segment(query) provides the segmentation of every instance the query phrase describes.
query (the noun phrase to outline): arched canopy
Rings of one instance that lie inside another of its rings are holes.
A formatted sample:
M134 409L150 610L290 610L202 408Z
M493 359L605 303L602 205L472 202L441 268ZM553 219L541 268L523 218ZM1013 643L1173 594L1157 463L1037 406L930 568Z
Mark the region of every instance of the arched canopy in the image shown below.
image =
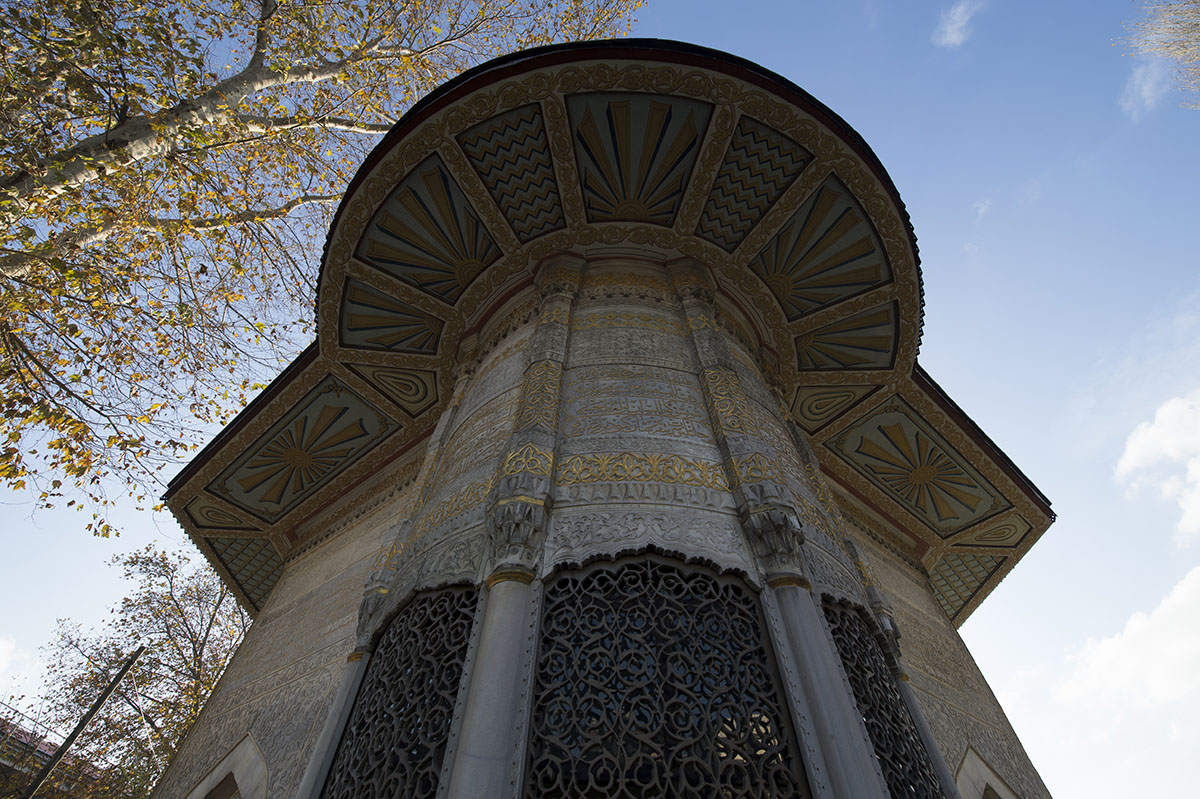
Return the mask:
M942 392L916 363L922 320L922 290L916 241L896 188L869 147L841 118L789 81L740 58L690 45L654 40L624 40L546 47L499 59L465 73L422 100L384 137L347 189L326 243L317 296L317 342L173 481L167 498L182 524L251 605L260 606L284 560L328 533L328 524L313 524L337 499L369 482L389 462L415 473L419 452L450 396L455 375L536 311L534 276L539 264L554 254L599 255L625 253L661 260L690 259L707 267L722 324L743 343L810 439L828 477L871 512L855 520L928 569L947 615L962 620L1050 523L1046 499Z

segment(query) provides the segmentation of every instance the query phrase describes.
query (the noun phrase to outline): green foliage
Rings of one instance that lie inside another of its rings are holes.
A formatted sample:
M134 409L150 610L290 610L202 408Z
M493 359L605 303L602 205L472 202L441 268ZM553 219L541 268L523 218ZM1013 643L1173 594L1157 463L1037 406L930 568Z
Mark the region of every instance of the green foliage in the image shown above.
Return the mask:
M418 98L464 68L507 51L555 41L616 35L626 31L639 0L342 0L14 0L0 14L0 43L5 55L0 89L0 477L8 486L31 489L45 506L73 487L103 502L102 477L115 474L140 500L157 470L194 446L201 432L226 421L254 389L311 338L315 273L332 209L355 170L381 134ZM108 533L102 513L94 517L93 531Z

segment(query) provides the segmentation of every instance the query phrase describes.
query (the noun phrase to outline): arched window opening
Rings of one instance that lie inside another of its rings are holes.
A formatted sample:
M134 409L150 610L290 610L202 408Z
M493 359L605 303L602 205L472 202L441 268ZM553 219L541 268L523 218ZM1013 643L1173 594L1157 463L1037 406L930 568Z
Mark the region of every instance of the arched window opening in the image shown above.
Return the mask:
M578 571L560 573L547 581L536 671L524 794L527 799L608 799L708 797L808 797L808 789L757 598L738 581L655 557L596 564Z
M457 694L462 677L478 592L473 587L453 587L417 595L391 620L374 651L326 781L322 799L433 799L438 787Z
M847 678L874 749L892 799L944 799L936 773L911 716L900 694L886 656L861 610L828 599L824 604L824 612Z

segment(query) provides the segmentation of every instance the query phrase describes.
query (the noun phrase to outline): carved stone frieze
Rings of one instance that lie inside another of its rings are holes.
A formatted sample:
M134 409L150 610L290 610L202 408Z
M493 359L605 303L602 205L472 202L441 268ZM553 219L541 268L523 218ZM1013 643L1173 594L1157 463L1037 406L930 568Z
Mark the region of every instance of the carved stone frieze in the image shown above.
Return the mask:
M715 284L707 269L698 262L692 259L682 259L671 262L667 266L675 291L681 301L694 300L699 300L705 305L711 307L715 297Z
M612 503L649 503L715 510L731 511L735 507L729 493L725 490L692 485L650 482L604 482L588 484L560 485L555 487L554 503L557 508L566 505L598 505Z
M635 444L632 439L653 437L663 442L657 445L684 455L690 444L704 445L706 451L711 449L714 438L696 375L683 370L661 368L642 364L625 363L618 365L574 366L565 374L562 430L566 452L599 448L598 437L606 438L605 448L612 448L614 436Z
M518 431L536 425L548 430L554 430L558 412L560 390L563 370L560 362L546 359L532 364L526 372L521 407L517 422Z
M721 464L676 455L653 452L619 452L577 455L564 459L557 472L556 483L562 486L603 482L619 483L636 482L655 482L708 488L726 491L729 487Z
M604 271L600 272L589 272L582 285L579 295L580 300L614 299L614 298L647 300L651 303L670 305L675 304L675 295L669 283L663 278L636 272L625 272Z
M544 569L548 571L561 562L582 563L599 556L613 556L625 552L641 551L653 547L707 560L720 566L749 574L752 570L741 534L731 516L709 514L698 515L647 509L634 511L561 514L554 517L547 542Z
M810 541L804 549L803 558L806 573L817 591L832 595L838 598L855 602L866 602L865 592L856 571L846 565L836 556L825 549L817 546Z
M478 580L484 561L488 546L487 535L478 531L471 531L467 534L442 541L426 553L421 566L417 589L422 590L462 581L473 582Z
M734 371L725 369L705 368L703 372L706 394L711 404L713 413L719 423L719 427L725 435L736 434L759 435L760 429L752 413L745 393Z

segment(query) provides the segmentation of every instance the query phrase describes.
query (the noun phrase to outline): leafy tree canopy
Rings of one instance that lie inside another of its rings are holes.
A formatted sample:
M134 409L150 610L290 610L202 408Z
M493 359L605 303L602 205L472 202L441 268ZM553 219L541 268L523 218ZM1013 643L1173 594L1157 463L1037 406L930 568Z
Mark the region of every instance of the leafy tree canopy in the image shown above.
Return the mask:
M70 750L74 763L89 765L89 779L76 779L71 795L77 799L113 796L131 799L147 796L204 705L249 626L251 620L207 563L194 568L187 557L149 547L112 561L122 571L131 591L114 609L98 631L84 631L68 621L60 621L55 640L44 650L49 666L45 679L43 720L56 729L69 732L135 649L143 643L147 649Z
M310 339L316 267L333 205L370 148L412 102L466 67L508 51L562 40L604 37L627 32L637 0L16 0L0 11L0 44L5 54L0 91L0 476L12 488L30 488L45 506L76 485L103 502L102 478L111 474L144 492L155 473L242 405L247 393ZM108 534L103 513L93 516L92 531Z
M1135 52L1167 59L1176 67L1176 85L1189 96L1183 105L1193 108L1200 108L1200 0L1155 0L1144 5L1144 16L1131 26L1132 44Z

